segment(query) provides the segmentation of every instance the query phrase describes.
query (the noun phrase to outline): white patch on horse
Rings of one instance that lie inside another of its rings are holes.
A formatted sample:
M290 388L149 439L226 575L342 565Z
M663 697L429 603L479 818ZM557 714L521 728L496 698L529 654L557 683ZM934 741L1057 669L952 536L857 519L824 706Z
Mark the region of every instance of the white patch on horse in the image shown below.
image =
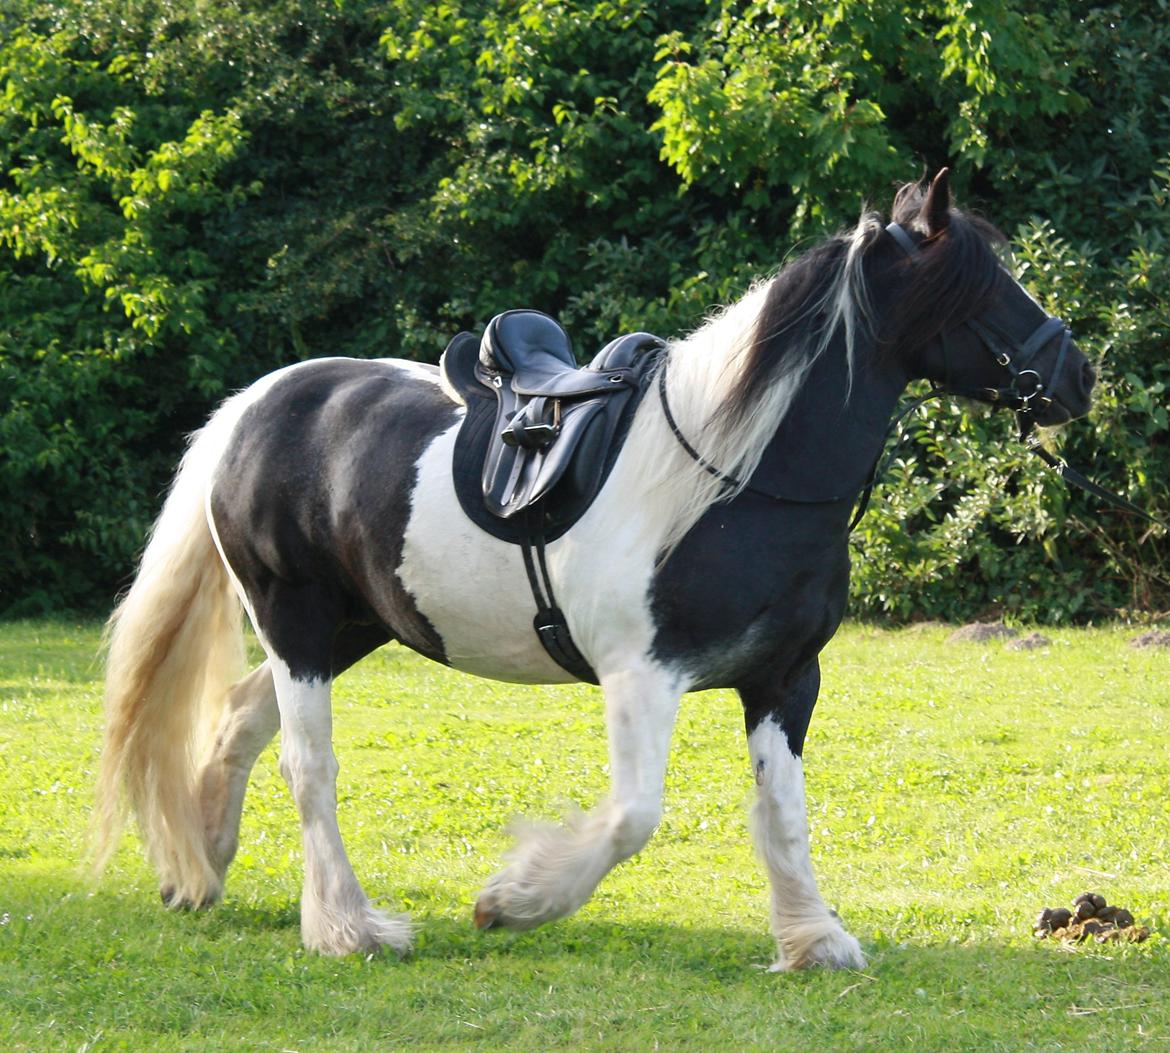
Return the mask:
M543 683L571 682L574 678L548 657L533 628L535 608L519 547L493 538L473 524L461 510L450 471L458 423L432 441L416 464L417 477L397 575L418 609L442 639L445 657L452 666L476 675L514 682Z
M770 720L765 720L748 736L749 753L757 787L757 800L752 812L752 824L757 850L767 869L771 887L771 914L773 931L777 941L778 957L772 971L797 969L822 964L832 967L862 968L866 962L856 939L845 931L836 915L827 908L818 890L811 866L802 761L790 751L784 730Z
M388 946L401 954L410 948L411 928L406 915L388 916L373 907L360 886L345 851L337 823L336 786L338 767L331 744L331 682L326 680L297 680L286 664L269 654L280 714L281 734L280 770L293 793L301 819L304 850L304 882L301 906L302 939L306 946L321 953L338 955Z
M547 655L533 627L536 606L519 547L491 537L472 523L461 510L451 477L452 454L458 423L430 444L417 464L417 478L397 576L442 640L447 660L457 668L483 676L515 682L555 683L572 681L572 677ZM658 492L642 493L643 457L625 447L604 487L582 520L545 549L550 579L576 645L600 677L640 664L652 649L655 631L649 601L655 561L675 513Z

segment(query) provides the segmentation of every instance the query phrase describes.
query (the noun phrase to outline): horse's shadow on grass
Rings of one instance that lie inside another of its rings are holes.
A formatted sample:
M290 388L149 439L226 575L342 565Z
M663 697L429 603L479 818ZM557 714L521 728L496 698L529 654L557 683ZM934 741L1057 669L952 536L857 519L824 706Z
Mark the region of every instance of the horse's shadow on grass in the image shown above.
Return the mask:
M529 931L476 930L469 914L429 913L424 907L411 914L415 929L413 950L401 961L402 968L423 967L442 962L477 962L493 966L537 966L553 962L573 962L586 968L635 961L708 982L716 978L732 981L766 973L774 958L774 944L766 930L648 921L621 921L599 916L600 910L588 907L582 914ZM1035 942L1025 935L1003 942L973 940L962 942L899 941L870 937L864 928L855 928L870 962L864 970L834 973L821 969L782 974L791 982L817 984L825 976L852 977L849 983L872 983L883 975L912 979L917 973L934 978L950 976L961 985L974 972L985 985L991 977L1010 977L1023 971L1071 983L1092 983L1101 978L1144 972L1155 965L1165 975L1170 945L1166 933L1156 932L1152 942L1141 946L1067 947ZM159 903L144 903L140 892L102 893L112 914L132 913L148 925L153 914L160 926L211 940L275 941L299 949L300 901L276 895L261 903L232 897L204 911L170 912ZM403 890L404 898L425 904L432 889ZM368 956L370 962L398 963L390 952ZM1170 999L1169 978L1162 987Z
M620 922L588 915L569 918L528 931L475 929L469 910L466 917L417 909L410 914L414 929L413 947L402 964L449 960L496 962L510 960L537 963L550 959L587 956L646 960L658 955L670 960L674 968L692 969L709 977L716 968L740 971L754 963L761 971L769 965L774 944L764 929L750 934L734 928L679 926L650 922ZM244 932L249 938L262 940L265 933L299 937L300 909L298 901L284 900L256 903L231 898L205 910L177 915L158 905L157 911L168 927L176 923L192 925L210 938L231 938ZM426 891L404 889L405 898L425 902ZM395 962L396 957L388 952L373 957ZM125 908L141 913L143 907L126 902ZM129 901L129 895L116 898Z
M955 1050L965 1053L1036 1048L1116 1053L1134 1048L1144 1034L1164 1035L1170 1026L1170 960L1165 932L1147 944L1103 952L1088 947L1069 953L1019 937L1002 942L902 943L870 936L859 921L853 926L871 960L863 971L768 974L772 948L767 931L728 924L673 924L664 919L615 920L607 903L592 904L574 917L528 932L476 931L469 917L427 910L434 900L416 890L416 950L402 961L390 954L331 959L305 952L300 945L298 902L287 888L257 900L231 896L208 911L169 912L143 887L82 893L66 882L27 880L3 890L1 908L12 915L0 929L0 977L38 991L28 1027L45 1018L116 1029L129 1026L168 1036L181 1030L194 1048L221 1048L225 1027L290 1043L299 1029L319 1027L368 1042L381 1035L389 1048L462 1046L481 1038L481 1049L510 1048L515 1034L527 1036L517 1048L630 1049L697 1049ZM126 990L148 992L150 997L122 1005ZM869 914L872 933L895 919ZM1035 1046L1026 1037L1034 1027L1047 1038ZM202 1046L195 1040L213 1033L220 1045Z
M428 970L458 964L506 974L563 968L598 974L619 973L633 964L683 984L777 982L854 991L891 979L930 990L964 990L974 983L980 1003L1024 977L1040 991L1108 992L1110 985L1156 981L1158 999L1170 1000L1170 940L1159 930L1147 945L1067 948L1033 942L1025 935L999 943L974 940L958 943L872 939L862 926L854 926L870 961L865 970L834 973L817 969L777 976L764 974L773 957L773 943L766 931L732 926L678 924L648 920L618 921L602 915L603 906L587 907L581 914L528 932L475 929L470 917L426 911L429 889L405 890L403 896L416 902L414 950L401 962L391 953L367 956L371 967ZM215 955L214 945L246 942L256 954L291 953L308 962L329 960L302 951L299 938L300 902L277 893L259 902L231 896L211 908L197 911L169 911L142 887L115 891L100 888L79 894L77 885L47 877L14 890L4 907L15 921L28 917L28 931L73 932L107 928L158 929L161 956L173 940L207 941L207 954Z

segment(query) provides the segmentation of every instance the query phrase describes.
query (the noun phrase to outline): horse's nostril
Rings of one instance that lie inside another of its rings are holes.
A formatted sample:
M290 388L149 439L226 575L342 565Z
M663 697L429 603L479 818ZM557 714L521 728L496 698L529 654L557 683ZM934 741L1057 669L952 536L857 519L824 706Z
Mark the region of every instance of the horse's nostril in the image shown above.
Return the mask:
M1082 389L1085 394L1088 394L1094 386L1096 381L1096 372L1092 365L1087 362L1082 366L1081 377Z

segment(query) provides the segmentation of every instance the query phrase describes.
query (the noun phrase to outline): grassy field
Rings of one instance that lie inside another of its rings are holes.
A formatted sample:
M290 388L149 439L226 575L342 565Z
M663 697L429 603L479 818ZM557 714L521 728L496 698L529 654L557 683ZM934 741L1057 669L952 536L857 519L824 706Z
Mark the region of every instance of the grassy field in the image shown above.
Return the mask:
M865 972L770 974L765 885L744 825L751 786L736 698L718 691L685 698L675 740L663 825L643 855L619 868L578 916L531 933L476 933L469 920L475 893L506 847L505 824L515 814L552 817L569 804L586 806L602 794L606 779L601 697L594 688L527 688L468 679L393 648L381 651L338 682L336 704L342 829L365 888L391 909L409 910L420 928L412 957L330 960L304 953L297 938L300 846L296 817L272 747L259 760L246 806L241 847L222 905L202 914L167 914L132 836L96 886L80 870L101 723L96 626L30 622L0 625L0 1050L359 1050L408 1048L671 1050L1170 1050L1170 652L1132 650L1125 630L1053 632L1049 650L1011 653L1001 643L946 645L946 629L891 632L850 626L827 649L823 692L806 750L814 860L824 890L871 957ZM1091 888L1130 908L1155 934L1141 946L1062 948L1029 936L1034 913Z

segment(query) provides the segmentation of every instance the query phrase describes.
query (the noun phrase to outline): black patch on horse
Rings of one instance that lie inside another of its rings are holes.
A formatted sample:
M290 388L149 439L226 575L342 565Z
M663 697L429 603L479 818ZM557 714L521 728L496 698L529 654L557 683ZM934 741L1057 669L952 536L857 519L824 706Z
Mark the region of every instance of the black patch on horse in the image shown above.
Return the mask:
M271 646L298 678L330 677L392 637L435 660L447 662L441 639L397 578L416 477L416 463L435 436L455 422L458 410L437 384L376 361L328 359L294 368L244 413L221 460L211 498L211 511L227 561L242 584Z

